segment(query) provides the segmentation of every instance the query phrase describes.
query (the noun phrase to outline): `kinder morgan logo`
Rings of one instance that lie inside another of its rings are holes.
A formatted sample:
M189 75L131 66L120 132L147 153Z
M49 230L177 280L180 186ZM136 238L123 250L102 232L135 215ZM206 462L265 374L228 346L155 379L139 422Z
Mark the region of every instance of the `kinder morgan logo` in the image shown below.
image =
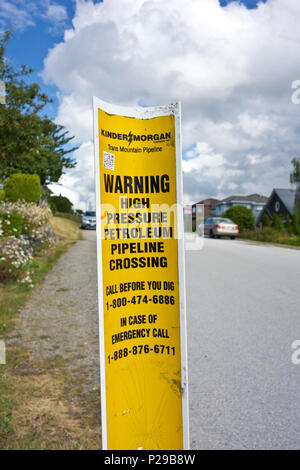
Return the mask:
M130 146L132 142L146 142L153 141L157 143L165 142L171 140L171 132L162 133L148 134L134 134L131 130L128 134L124 134L108 131L101 128L101 136L103 136L112 139L127 141L129 146Z

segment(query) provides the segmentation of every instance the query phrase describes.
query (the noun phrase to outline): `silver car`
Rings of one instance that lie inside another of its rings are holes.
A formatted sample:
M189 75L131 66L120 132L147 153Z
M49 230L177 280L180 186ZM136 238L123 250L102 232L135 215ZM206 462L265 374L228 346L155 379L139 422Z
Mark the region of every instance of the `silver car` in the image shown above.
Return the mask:
M86 211L83 215L82 217L81 228L84 229L96 229L96 212L94 211Z
M235 239L239 232L238 226L232 220L225 218L217 217L207 219L204 223L204 235L208 235L212 238L220 238L224 236L230 237L231 239Z

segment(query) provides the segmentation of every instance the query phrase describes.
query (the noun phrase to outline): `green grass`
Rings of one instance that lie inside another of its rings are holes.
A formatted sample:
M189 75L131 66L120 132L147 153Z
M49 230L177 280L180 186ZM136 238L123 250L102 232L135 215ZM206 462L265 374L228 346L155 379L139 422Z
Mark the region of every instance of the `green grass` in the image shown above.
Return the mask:
M8 379L5 375L1 375L0 378L0 443L5 442L11 437L13 433L12 416L13 409L15 405L15 401L13 397L15 392L14 387L12 381Z
M81 224L81 216L77 214L72 214L56 212L55 217L60 217L71 220L79 224Z

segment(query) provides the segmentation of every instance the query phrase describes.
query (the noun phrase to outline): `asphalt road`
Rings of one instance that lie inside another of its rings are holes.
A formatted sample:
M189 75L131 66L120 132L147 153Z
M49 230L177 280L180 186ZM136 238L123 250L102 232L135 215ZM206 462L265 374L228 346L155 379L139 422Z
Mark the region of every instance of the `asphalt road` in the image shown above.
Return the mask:
M294 365L291 359L293 351L291 345L294 340L300 339L300 250L256 244L239 241L205 239L203 250L186 252L187 308L189 365L190 422L192 449L300 449L300 365Z

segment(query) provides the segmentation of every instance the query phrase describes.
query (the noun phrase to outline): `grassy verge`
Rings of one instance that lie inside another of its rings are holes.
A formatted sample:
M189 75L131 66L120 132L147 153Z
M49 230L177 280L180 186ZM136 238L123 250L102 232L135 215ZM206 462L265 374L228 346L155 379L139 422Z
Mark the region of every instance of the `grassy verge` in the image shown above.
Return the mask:
M300 236L295 235L291 235L285 232L281 232L275 229L271 228L266 228L262 230L247 231L239 233L239 238L244 240L248 240L266 243L269 243L277 245L284 245L288 247L300 247Z
M68 219L74 221L79 224L81 224L81 220L82 218L81 216L77 214L72 214L56 212L55 217L63 217L64 219Z
M91 410L97 406L99 402L98 389L89 396L83 397L79 403L73 403L69 398L74 387L67 377L64 370L65 365L59 356L50 362L32 360L29 352L16 345L8 348L5 366L0 364L0 449L67 449L100 448L100 433L98 423L93 422L95 414ZM31 277L35 287L39 284L69 246L81 238L79 224L74 221L60 217L53 217L51 224L53 230L59 238L58 242L53 248L44 250L32 260L30 267ZM13 330L14 324L22 307L32 291L30 286L18 283L11 283L6 285L0 285L0 339L4 338L9 331Z

